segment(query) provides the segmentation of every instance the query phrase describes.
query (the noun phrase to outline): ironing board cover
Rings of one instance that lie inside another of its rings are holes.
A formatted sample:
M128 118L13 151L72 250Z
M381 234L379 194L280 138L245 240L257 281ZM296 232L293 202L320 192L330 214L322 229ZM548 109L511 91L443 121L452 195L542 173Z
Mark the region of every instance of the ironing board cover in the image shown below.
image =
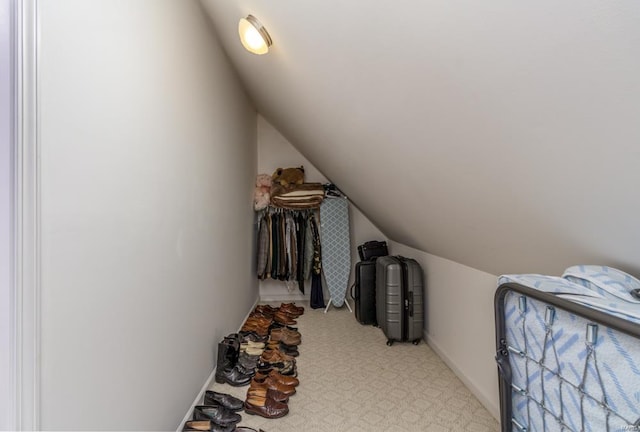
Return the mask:
M349 223L349 210L347 198L326 198L320 206L320 228L322 249L321 254L323 272L330 295L332 304L337 307L341 307L344 302L348 285L351 266L350 236Z

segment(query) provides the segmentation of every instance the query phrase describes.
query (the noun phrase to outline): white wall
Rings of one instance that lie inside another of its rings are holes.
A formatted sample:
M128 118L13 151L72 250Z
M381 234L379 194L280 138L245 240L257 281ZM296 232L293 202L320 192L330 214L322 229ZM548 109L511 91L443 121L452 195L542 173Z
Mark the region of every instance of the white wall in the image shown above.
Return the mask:
M497 376L495 361L495 342L493 306L493 294L497 286L497 277L445 259L431 255L396 242L390 242L390 253L416 259L422 265L425 275L425 333L429 344L492 414L498 420L499 414Z
M258 173L265 173L270 175L279 167L285 168L303 165L305 169L305 181L325 183L329 180L262 116L258 116ZM358 208L351 204L350 211L351 245L352 250L351 257L353 270L358 260L357 246L369 240L386 240L385 236L362 213ZM305 295L301 294L298 288L297 282L290 282L291 291L288 290L285 282L267 279L260 282L260 297L264 300L291 301L309 299L310 289L310 283L306 282ZM353 282L355 274L352 270L349 285ZM325 302L329 299L328 294L325 289Z
M253 273L252 196L256 162L256 114L213 34L197 1L151 0L60 0L53 2L39 2L41 27L42 334L42 429L51 430L175 430L214 367L215 343L224 335L237 329L259 293Z
M11 356L13 351L11 333L12 326L11 289L12 280L11 259L12 231L11 227L12 189L12 172L11 133L10 129L11 119L11 77L10 73L11 57L11 38L10 34L11 12L10 0L0 0L0 430L12 430L12 385Z

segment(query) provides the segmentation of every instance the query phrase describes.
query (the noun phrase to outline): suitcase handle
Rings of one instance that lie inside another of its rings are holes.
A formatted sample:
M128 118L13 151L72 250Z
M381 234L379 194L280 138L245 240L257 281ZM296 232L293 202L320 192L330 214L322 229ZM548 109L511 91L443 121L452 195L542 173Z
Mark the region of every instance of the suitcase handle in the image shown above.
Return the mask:
M355 296L354 295L354 288L356 287L356 283L355 282L351 285L350 290L350 294L353 300L357 300L359 297L359 295L357 297ZM358 293L356 294L359 294L359 291L358 289Z

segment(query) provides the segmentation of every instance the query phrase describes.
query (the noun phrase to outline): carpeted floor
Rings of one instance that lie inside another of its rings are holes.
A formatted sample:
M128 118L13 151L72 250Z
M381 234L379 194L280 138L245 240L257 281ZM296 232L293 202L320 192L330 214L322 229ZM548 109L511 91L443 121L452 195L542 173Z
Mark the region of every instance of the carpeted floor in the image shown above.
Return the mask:
M311 310L306 303L298 303L306 307L304 315L298 319L298 328L303 337L297 364L300 384L295 395L290 398L288 415L280 419L266 419L241 412L243 420L239 425L261 428L266 432L337 431L370 432L376 431L483 432L499 431L498 423L441 360L425 343L415 346L409 343L397 343L389 348L381 329L360 325L345 307L339 309L331 308L325 316L322 310ZM244 399L247 387L236 388L214 383L211 389Z

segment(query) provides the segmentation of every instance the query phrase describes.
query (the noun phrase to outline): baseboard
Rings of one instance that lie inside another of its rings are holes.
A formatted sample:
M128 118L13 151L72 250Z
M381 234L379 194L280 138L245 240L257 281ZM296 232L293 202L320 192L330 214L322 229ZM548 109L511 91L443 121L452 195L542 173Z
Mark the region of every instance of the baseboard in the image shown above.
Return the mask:
M187 421L192 420L193 410L196 405L200 405L200 403L203 399L206 391L210 386L213 379L214 379L216 368L214 368L204 385L195 399L193 403L183 419L180 424L176 430L176 432L181 432L184 427L184 425Z
M210 388L212 381L215 377L216 367L214 367L210 375L203 386L183 419L176 430L176 432L181 432L184 427L184 424L192 418L193 409L197 405L201 405L204 398L205 392ZM257 298L249 310L238 328L238 332L242 326L256 306L261 299Z
M455 374L496 420L500 421L500 413L498 405L484 395L480 390L456 365L434 339L430 337L426 331L424 331L424 340L427 341L429 346L444 362Z

